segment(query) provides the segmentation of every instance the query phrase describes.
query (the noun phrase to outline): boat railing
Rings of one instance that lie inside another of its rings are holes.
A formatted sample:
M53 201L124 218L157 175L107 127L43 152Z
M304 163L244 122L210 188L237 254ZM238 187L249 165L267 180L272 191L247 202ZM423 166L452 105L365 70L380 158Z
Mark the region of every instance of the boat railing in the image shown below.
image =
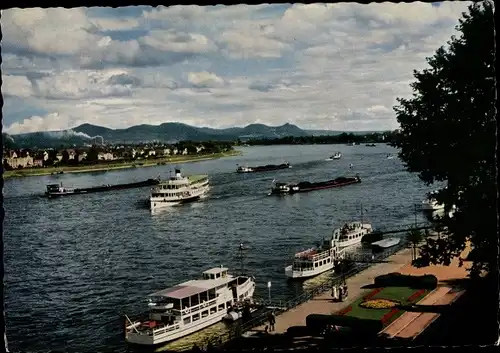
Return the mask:
M195 312L197 312L203 309L213 305L216 304L217 300L216 298L203 302L191 307L185 308L181 310L173 310L173 312L177 312L180 316L180 314L186 315Z
M305 250L295 254L295 258L301 258L307 255L311 255L310 253L316 250L314 249L316 248L311 248L306 250Z
M180 326L179 323L175 323L177 324L168 325L164 325L152 330L152 334L153 336L165 334L165 333L177 330Z

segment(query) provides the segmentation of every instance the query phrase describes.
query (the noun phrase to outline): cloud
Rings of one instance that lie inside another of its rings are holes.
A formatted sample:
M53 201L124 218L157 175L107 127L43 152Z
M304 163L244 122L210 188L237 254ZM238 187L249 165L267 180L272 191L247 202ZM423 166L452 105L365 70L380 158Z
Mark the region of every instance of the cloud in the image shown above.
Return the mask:
M188 82L194 86L199 88L222 87L225 83L223 79L219 77L215 74L204 71L205 72L188 72Z
M468 2L443 2L438 6L416 2L398 4L388 3L364 5L353 3L294 5L281 4L250 6L246 5L202 7L194 6L69 9L9 9L2 12L3 91L5 96L4 115L8 131L14 132L67 129L85 122L115 128L147 123L152 124L174 121L197 125L218 127L241 126L256 122L277 125L289 122L305 128L345 130L383 130L396 128L397 124L392 108L398 97L411 95L412 70L427 67L426 59L455 33L455 27ZM18 109L20 102L29 109Z

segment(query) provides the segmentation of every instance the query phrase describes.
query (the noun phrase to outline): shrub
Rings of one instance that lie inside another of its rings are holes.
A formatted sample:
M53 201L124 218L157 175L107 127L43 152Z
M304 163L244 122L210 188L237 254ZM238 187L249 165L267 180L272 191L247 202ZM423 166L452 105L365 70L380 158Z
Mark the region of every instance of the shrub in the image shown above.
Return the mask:
M406 287L423 289L436 289L438 281L436 276L432 275L414 276L407 275L403 275L400 273L392 273L383 275L376 277L374 282L377 287Z

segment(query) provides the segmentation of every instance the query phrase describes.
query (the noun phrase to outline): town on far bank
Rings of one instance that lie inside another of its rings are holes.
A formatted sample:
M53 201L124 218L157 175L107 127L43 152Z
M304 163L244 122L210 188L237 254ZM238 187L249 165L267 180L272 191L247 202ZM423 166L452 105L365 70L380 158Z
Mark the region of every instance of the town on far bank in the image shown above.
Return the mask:
M110 168L117 165L128 166L137 166L163 164L169 161L177 162L200 158L216 158L220 156L236 154L233 148L233 143L221 141L209 141L201 142L183 141L171 144L157 142L132 144L104 144L102 140L79 147L75 146L68 148L55 148L51 147L45 148L28 148L10 149L4 148L3 159L4 176L9 176L9 172L31 172L44 171L48 174L58 169L89 169L94 170L99 167Z
M2 164L6 176L11 176L8 172L20 175L40 175L35 172L44 170L44 174L51 174L47 169L61 168L75 170L103 168L109 169L113 166L136 166L151 165L192 160L200 158L216 158L240 153L234 150L234 146L277 145L288 144L292 145L313 144L343 144L358 145L362 143L370 143L372 147L374 143L385 143L390 144L397 138L398 130L393 132L359 134L347 133L341 133L334 135L308 136L288 136L273 138L262 138L258 136L242 137L232 141L193 141L189 140L169 143L159 141L130 143L119 143L112 141L105 143L103 138L99 136L92 138L90 143L69 145L62 140L59 147L46 147L10 145L4 140Z

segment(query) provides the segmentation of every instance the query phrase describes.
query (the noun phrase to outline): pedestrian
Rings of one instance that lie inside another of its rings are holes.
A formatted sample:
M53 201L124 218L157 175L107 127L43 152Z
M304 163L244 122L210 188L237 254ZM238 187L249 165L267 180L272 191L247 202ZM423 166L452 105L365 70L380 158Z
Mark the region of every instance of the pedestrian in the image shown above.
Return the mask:
M275 329L275 324L276 320L274 312L271 312L271 316L270 327L271 331L274 331Z

